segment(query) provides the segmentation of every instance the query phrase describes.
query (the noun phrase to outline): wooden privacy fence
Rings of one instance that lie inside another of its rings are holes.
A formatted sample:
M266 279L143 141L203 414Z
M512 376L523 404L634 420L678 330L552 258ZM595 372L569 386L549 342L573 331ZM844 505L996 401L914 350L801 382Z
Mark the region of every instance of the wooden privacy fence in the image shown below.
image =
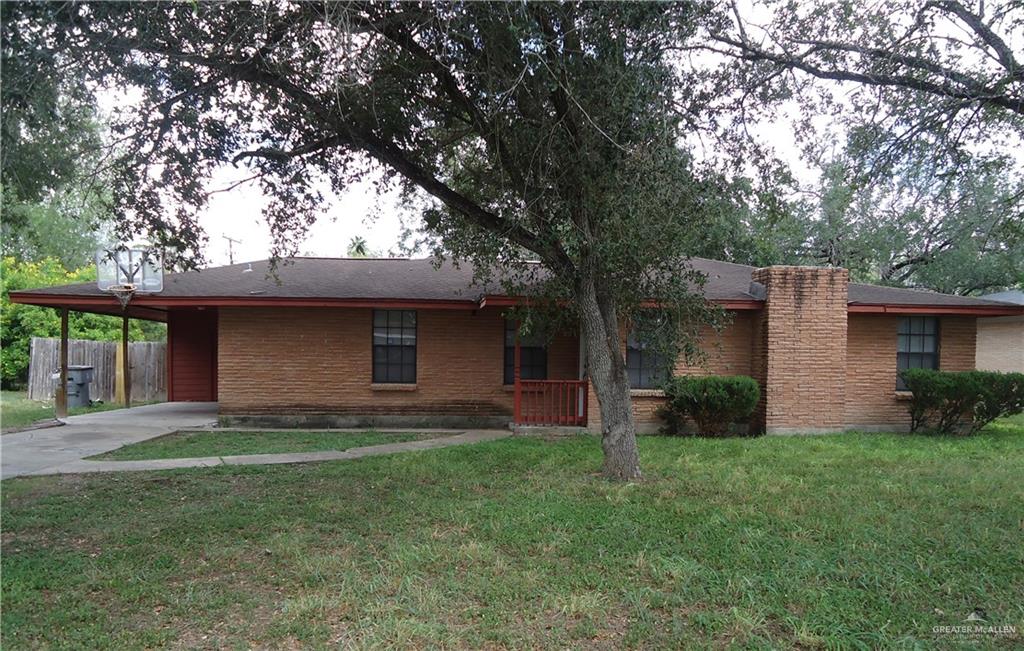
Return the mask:
M137 342L128 344L131 369L131 398L133 403L138 402L165 401L167 396L166 344L162 342ZM118 342L70 339L69 344L69 365L88 365L94 367L94 379L90 386L90 397L94 400L114 402L116 387L116 367ZM35 338L31 339L28 393L30 399L48 401L53 400L57 382L52 376L60 367L60 340L55 338Z

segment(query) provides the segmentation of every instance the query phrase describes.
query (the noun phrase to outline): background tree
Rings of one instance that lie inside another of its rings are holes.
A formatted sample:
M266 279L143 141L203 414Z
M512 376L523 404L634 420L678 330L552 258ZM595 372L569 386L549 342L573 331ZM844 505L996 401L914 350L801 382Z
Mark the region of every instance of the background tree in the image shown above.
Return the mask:
M9 28L6 8L0 7L4 25L0 35L0 64L3 70L3 82L0 88L0 209L4 215L0 229L3 254L23 260L39 260L51 256L60 258L67 269L75 269L89 262L99 239L97 232L111 216L105 201L105 188L96 174L102 151L102 131L91 94L81 76L63 74L51 52L22 43L20 31Z
M0 68L4 72L0 92L0 226L0 381L4 388L20 388L27 381L31 338L60 336L60 318L57 310L9 303L9 291L96 280L93 253L108 234L111 217L108 189L103 174L103 126L84 76L66 74L53 51L34 47L22 40L22 33L12 27L7 6L0 5ZM120 318L73 312L70 317L71 336L99 340L120 339ZM130 334L133 339L157 340L166 336L163 324L132 320Z
M729 89L716 100L731 109L723 126L731 138L744 138L760 119L775 117L780 107L797 116L796 136L806 158L822 167L822 182L811 198L793 196L784 215L750 222L752 241L766 243L767 260L844 265L860 280L973 294L1022 282L1020 233L1024 230L1024 186L1021 182L1024 123L1024 10L1019 2L888 1L871 5L840 0L807 3L733 2L698 50L733 62L720 70L719 87ZM782 224L781 238L773 230Z
M370 248L368 243L364 237L356 235L352 237L349 242L346 252L347 257L359 258L380 257L379 253Z
M962 162L977 158L980 151L997 155L1019 145L1024 115L1024 11L1018 1L980 2L892 0L871 4L834 0L800 4L756 0L743 6L732 1L732 16L710 30L708 49L734 59L732 82L747 93L757 90L761 96L745 96L753 104L763 103L765 96L811 103L803 116L827 114L833 124L847 127L857 140L870 142L870 161L880 174L925 143L947 173L955 171Z
M1020 206L1015 205L1015 196L1022 188L1006 170L1011 164L1005 160L965 161L953 180L938 175L934 168L935 161L925 150L907 158L914 162L896 176L867 182L856 173L857 163L846 157L833 161L823 173L821 190L813 203L802 206L807 240L801 256L807 261L847 267L858 281L927 288L944 292L966 294L997 290L1024 281L1024 243L1022 239Z
M31 337L58 337L60 333L60 317L58 311L48 308L9 302L9 292L40 287L80 282L96 282L96 265L90 264L69 272L58 258L47 258L37 261L21 261L11 257L3 257L0 261L0 380L4 389L23 388L28 378ZM113 341L121 338L121 318L72 311L69 315L69 328L72 338ZM159 340L165 337L165 326L161 323L132 319L130 323L130 338L134 340Z

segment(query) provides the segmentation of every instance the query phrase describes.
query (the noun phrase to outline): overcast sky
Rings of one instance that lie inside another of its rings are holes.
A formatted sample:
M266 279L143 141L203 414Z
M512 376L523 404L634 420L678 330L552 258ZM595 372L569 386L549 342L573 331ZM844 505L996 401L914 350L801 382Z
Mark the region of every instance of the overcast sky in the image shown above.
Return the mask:
M364 237L373 251L385 255L396 255L402 229L402 214L407 219L415 219L414 215L402 205L395 193L378 196L372 184L363 181L324 205L322 214L298 250L303 255L333 257L344 256L351 239L356 236ZM228 237L241 241L233 244L235 262L267 259L271 245L270 229L261 215L265 200L258 187L249 184L228 191L214 194L200 222L210 238L205 253L210 265L226 264L229 260ZM207 185L212 190L228 187L231 183L252 173L242 167L236 169L227 164Z
M418 212L404 204L395 191L378 196L373 182L365 181L354 185L343 194L335 196L325 204L321 215L298 249L301 255L332 257L344 256L352 237L360 236L366 239L370 248L378 255L398 257L404 224L419 224ZM237 242L230 243L235 263L268 258L271 247L270 229L262 215L265 199L258 186L246 184L228 190L212 194L208 207L200 217L200 222L209 238L204 252L209 266L229 264L229 237ZM783 117L765 126L761 138L776 149L793 167L798 177L806 182L814 180L815 173L802 162L795 146L792 122ZM210 191L224 189L253 173L243 165L236 168L225 163L206 185ZM127 101L124 95L100 92L101 111L110 111Z

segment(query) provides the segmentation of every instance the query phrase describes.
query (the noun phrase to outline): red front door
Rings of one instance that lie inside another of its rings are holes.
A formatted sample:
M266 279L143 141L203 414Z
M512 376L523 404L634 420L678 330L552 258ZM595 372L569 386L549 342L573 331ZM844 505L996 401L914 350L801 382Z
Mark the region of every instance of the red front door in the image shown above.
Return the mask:
M168 317L168 401L217 401L217 313L215 309L200 310L172 310Z

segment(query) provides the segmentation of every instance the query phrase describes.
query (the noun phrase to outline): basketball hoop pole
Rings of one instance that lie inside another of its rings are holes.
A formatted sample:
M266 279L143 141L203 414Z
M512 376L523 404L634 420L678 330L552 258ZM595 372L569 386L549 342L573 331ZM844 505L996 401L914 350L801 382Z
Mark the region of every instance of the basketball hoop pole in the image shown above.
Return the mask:
M121 346L119 352L119 365L120 377L115 390L116 398L127 408L131 406L131 371L129 337L129 322L128 305L134 293L134 286L129 284L113 287L108 290L115 295L122 309Z
M131 404L131 369L129 348L129 326L128 305L134 294L136 288L132 283L119 286L111 287L107 290L114 294L122 309L121 356L121 382L114 393L119 393L125 407L129 408Z

